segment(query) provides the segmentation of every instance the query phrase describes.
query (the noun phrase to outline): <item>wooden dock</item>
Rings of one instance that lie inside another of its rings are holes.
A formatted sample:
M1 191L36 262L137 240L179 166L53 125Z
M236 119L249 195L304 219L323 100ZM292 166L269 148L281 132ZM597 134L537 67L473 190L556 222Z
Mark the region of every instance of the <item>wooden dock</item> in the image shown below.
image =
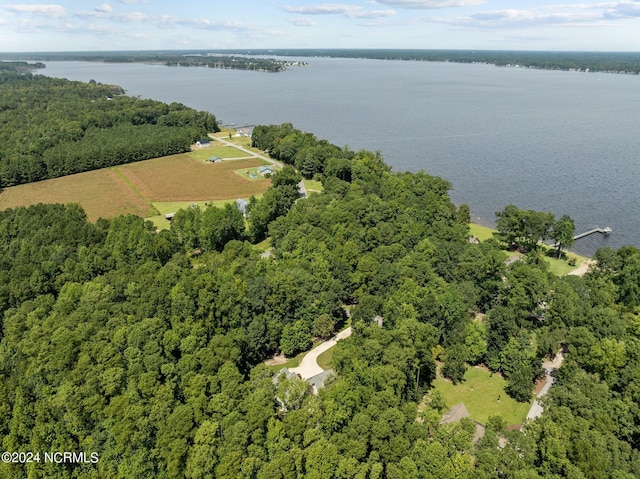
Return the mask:
M573 237L574 241L579 239L590 235L596 233L600 233L605 235L609 235L612 231L611 227L600 228L596 226L590 230L580 234L579 234Z

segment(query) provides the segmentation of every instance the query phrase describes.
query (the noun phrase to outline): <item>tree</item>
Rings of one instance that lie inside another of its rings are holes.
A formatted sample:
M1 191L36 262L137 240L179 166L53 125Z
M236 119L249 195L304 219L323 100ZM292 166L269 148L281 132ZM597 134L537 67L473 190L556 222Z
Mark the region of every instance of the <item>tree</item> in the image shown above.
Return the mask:
M213 206L209 206L202 215L202 219L200 227L200 240L203 247L208 250L214 250L221 251L228 242L232 240L240 240L244 238L245 228L243 215L238 208L231 204L227 203L223 208L218 208Z
M442 370L443 375L449 378L455 384L463 381L465 372L466 372L467 368L466 362L468 357L468 353L466 347L460 344L454 344L446 349L446 355L445 364Z
M304 320L299 320L294 323L285 325L280 342L280 348L282 353L287 356L293 356L299 352L309 349L311 342L311 337L309 325Z
M200 238L202 219L202 210L196 205L195 207L183 208L177 211L171 221L170 230L177 238L180 243L186 248L191 249L195 249L201 247Z
M330 337L333 333L335 325L335 322L331 316L327 313L323 313L314 319L313 332L314 334L322 339L326 339Z
M466 324L465 331L465 337L464 342L468 355L468 361L472 364L478 364L483 360L487 351L487 325L482 321L477 319Z
M550 232L550 238L555 242L557 250L557 257L560 258L562 250L570 248L574 243L575 223L569 216L565 214L561 218L554 222Z
M554 215L551 213L540 212L532 210L522 210L513 205L508 205L502 211L496 212L497 221L495 226L498 232L496 236L510 247L521 247L527 250L536 249L540 241L546 239L549 235L550 229L554 223Z

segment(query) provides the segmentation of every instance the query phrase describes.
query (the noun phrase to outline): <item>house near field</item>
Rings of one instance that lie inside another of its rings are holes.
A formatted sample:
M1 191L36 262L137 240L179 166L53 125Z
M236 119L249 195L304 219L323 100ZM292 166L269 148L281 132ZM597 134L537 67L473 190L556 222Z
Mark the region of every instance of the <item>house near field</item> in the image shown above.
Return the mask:
M173 213L169 213L165 214L165 219L169 221L170 221L174 218L175 214L175 212L171 212Z
M209 157L207 160L209 162L215 163L216 162L222 161L222 158L219 157L214 155L214 156Z
M210 147L211 145L210 140L206 139L201 139L196 142L196 146L200 148Z
M268 174L273 174L274 170L274 169L272 166L264 165L259 167L258 166L257 170L260 175L264 176Z

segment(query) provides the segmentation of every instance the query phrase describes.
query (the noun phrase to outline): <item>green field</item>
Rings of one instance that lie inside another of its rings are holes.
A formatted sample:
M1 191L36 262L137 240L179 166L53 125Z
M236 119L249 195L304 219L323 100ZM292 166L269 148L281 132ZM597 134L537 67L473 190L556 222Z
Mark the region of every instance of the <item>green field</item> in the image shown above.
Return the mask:
M510 424L522 424L532 403L520 403L509 397L505 391L506 382L500 375L492 374L487 370L479 367L470 367L465 374L463 383L454 386L449 380L439 377L434 381L434 388L441 393L448 408L463 402L472 418L486 425L489 416L502 416Z

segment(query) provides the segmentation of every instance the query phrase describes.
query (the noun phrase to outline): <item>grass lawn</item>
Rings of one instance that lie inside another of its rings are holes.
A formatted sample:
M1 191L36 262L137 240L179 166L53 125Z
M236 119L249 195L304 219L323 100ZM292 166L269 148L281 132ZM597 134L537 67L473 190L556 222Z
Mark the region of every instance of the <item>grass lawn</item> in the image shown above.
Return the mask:
M489 371L483 368L469 367L464 377L466 381L455 386L449 381L439 377L434 381L435 389L442 394L449 408L462 402L469 412L471 418L485 424L490 416L502 416L510 424L522 424L532 403L520 403L509 397L505 392L506 381L500 376L495 374L491 375Z
M493 237L492 233L496 230L491 229L491 228L476 224L470 222L470 234L476 237L480 241L484 241Z
M545 258L550 265L550 272L558 276L564 276L568 274L572 271L579 267L579 266L588 259L573 253L569 253L565 252L568 258L576 258L576 264L572 266L567 263L567 258L559 259L548 257Z
M321 181L307 180L305 178L304 183L305 187L308 193L321 192L323 191L323 187Z
M335 350L335 346L329 349L318 356L317 363L321 368L325 370L329 369L333 367L332 360L333 354Z

